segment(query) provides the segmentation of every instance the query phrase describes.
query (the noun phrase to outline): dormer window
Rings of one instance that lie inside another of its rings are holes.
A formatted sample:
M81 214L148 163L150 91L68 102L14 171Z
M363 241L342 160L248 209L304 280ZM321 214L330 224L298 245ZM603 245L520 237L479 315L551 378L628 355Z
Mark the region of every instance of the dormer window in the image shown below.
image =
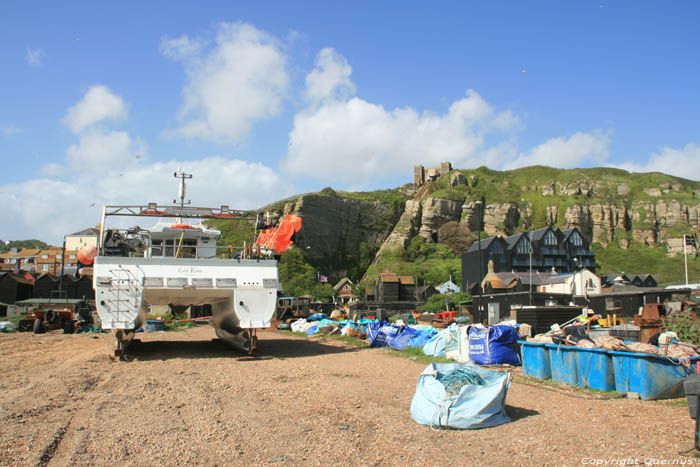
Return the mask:
M571 236L571 241L574 246L578 246L578 247L582 246L582 239L580 235L576 232L573 232Z
M517 254L529 254L529 244L526 238L521 238L518 242L516 246L516 250Z
M552 231L548 231L544 238L544 241L545 245L550 246L556 246L557 244L557 240L556 236Z

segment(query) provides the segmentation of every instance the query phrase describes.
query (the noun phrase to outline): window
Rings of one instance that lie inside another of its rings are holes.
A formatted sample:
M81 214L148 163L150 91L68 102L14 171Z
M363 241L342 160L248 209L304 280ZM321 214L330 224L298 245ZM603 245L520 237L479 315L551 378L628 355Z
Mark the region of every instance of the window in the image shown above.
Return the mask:
M62 254L57 254L56 257L57 260L61 260L62 258Z
M76 257L76 255L74 254L70 254L69 257L71 259L75 259Z
M529 254L529 243L526 238L522 237L518 242L516 246L516 253L521 254Z
M42 257L44 259L48 259L48 254L43 254Z
M550 246L556 246L557 244L557 240L556 236L552 231L548 231L546 235L545 236L544 241L545 245Z
M578 246L578 247L582 246L582 239L580 235L576 232L574 231L571 236L571 241L574 246Z
M152 243L151 252L151 256L162 256L163 252L162 247L162 240L153 240Z

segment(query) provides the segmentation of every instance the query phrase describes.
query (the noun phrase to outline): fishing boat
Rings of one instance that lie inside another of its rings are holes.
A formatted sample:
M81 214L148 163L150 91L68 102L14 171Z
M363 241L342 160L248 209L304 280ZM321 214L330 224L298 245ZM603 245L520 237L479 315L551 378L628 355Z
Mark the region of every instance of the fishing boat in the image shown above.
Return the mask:
M104 206L98 246L93 259L93 281L96 305L103 329L116 330L117 353L122 353L133 340L136 331L144 326L152 306L165 304L171 308L209 305L211 309L211 324L220 340L246 352L254 352L257 339L255 330L270 326L275 310L279 283L276 257L292 243L291 237L301 226L301 218L288 215L275 226L254 211L235 211L226 206L215 208L190 207L185 201L186 180L193 176L180 171L174 174L179 178L179 203L164 206L155 203L139 206ZM202 223L208 219L255 222L257 240L241 246L220 245L221 232ZM152 228L107 228L107 219L121 216L159 218ZM194 218L196 223L187 223Z

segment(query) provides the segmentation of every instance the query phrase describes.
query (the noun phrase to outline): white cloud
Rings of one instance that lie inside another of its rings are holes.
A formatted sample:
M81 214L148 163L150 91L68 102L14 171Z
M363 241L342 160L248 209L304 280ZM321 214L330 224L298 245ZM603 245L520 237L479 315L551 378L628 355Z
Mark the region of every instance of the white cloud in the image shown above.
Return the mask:
M329 98L341 98L353 95L355 91L355 86L350 79L350 75L352 70L347 61L344 57L331 48L324 48L317 55L315 62L316 68L309 73L306 77L306 97L313 102L319 102Z
M70 146L67 150L67 160L72 167L95 173L118 167L124 168L137 163L140 159L145 159L146 151L145 143L138 139L134 141L126 131L104 131L100 129L90 129L81 134L79 144Z
M44 165L40 167L40 173L45 176L50 177L60 178L64 176L69 173L68 169L63 165L56 163L51 162Z
M457 168L488 164L483 158L485 136L491 132L512 131L520 126L519 119L509 112L496 112L476 91L468 90L465 97L453 103L444 115L427 112L421 114L409 107L387 110L383 106L371 103L356 97L346 100L327 99L322 105L309 107L296 115L291 133L288 152L283 164L284 169L295 175L315 177L320 179L345 177L356 184L406 173L406 168L416 164L435 165L442 161L451 161Z
M63 120L71 129L73 132L78 133L98 122L104 120L121 121L126 120L128 113L127 106L121 97L115 94L106 86L102 85L98 85L90 88L79 102L68 110Z
M504 164L504 168L511 169L534 165L542 165L566 169L579 167L585 164L601 165L608 158L608 147L610 140L609 135L599 130L588 133L577 132L568 138L563 137L553 138L537 146L527 153L520 153L519 157Z
M6 138L22 132L23 130L20 128L14 125L9 125L4 127L0 128L0 134L4 137Z
M280 49L275 38L247 23L222 23L217 34L215 47L205 56L198 55L178 56L185 64L190 83L183 89L184 102L179 115L183 123L181 127L168 133L183 138L196 138L208 141L223 142L239 142L249 133L251 126L255 121L272 117L280 113L289 85L289 79L286 67L286 58Z
M25 60L28 65L35 67L42 67L42 62L46 55L43 49L39 48L34 49L26 46L26 51Z
M161 54L169 58L180 60L190 57L199 53L203 46L203 41L196 39L192 40L186 35L181 36L181 37L174 39L161 38L160 49Z
M177 182L172 173L179 167L195 176L188 183L188 196L194 206L217 207L224 204L236 209L253 209L293 194L292 186L271 168L258 163L253 163L216 156L194 161L172 161L149 164L136 164L126 169L106 170L87 179L83 176L72 181L58 181L45 178L30 180L22 183L0 186L0 218L9 220L5 234L9 238L38 238L59 245L63 235L100 223L101 207L105 204L144 204L151 202L170 205L177 194ZM127 219L133 225L148 226L155 222L142 218Z
M619 164L614 166L633 172L660 172L688 179L696 180L700 180L700 146L694 143L690 143L682 148L678 149L666 147L662 148L660 152L652 154L649 158L646 163L641 164L629 163Z

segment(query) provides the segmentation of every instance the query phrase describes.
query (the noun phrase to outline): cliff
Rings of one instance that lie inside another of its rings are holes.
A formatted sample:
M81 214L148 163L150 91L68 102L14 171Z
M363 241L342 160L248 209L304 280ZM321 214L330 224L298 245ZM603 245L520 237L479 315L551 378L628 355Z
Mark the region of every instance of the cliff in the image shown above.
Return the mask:
M576 227L597 249L651 247L661 248L664 254L671 257L683 251L682 238L684 234L697 236L700 229L700 183L659 173L641 174L606 168L563 170L537 166L510 171L494 171L484 167L471 170L454 170L419 188L411 184L396 189L357 193L339 192L327 188L318 193L301 195L266 207L276 217L290 212L303 218L303 227L296 237L296 245L319 272L330 275L332 281L348 275L355 281L363 276L371 263L378 263L383 253L405 251L414 238L420 237L426 244L440 244L448 241L440 238L441 227L456 223L463 232L477 234L479 207L475 201L483 200L482 236L508 235L547 225L564 229ZM689 254L696 255L695 249L689 246ZM393 253L394 264L398 257Z

